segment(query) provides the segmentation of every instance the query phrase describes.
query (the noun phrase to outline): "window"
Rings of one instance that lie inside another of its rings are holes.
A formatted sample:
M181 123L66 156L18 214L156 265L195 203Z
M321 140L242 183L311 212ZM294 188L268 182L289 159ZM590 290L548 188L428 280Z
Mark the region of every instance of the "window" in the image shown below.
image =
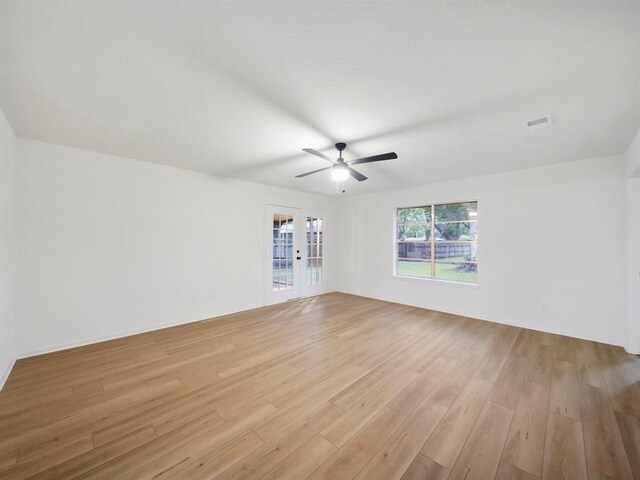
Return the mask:
M396 275L401 276L416 277L470 283L477 283L477 272L478 268L477 257L478 231L477 201L460 203L433 205L397 209L396 228Z

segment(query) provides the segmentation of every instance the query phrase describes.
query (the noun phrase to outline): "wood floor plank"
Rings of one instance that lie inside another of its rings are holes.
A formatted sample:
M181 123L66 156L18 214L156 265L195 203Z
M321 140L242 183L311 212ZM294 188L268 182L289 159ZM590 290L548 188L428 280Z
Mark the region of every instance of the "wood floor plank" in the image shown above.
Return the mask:
M131 480L156 475L169 470L194 455L204 454L243 432L262 419L274 414L277 410L272 406L267 404L244 418L234 422L226 422L222 424L215 423L211 425L199 422L194 422L171 433L157 438L78 477L109 480L114 478Z
M631 469L634 474L636 480L640 480L640 419L630 415L624 414L620 412L615 412L615 416L622 440Z
M516 355L510 355L496 380L493 390L491 393L490 400L495 403L502 405L510 409L514 409L517 403L522 385L526 374L529 362L529 358L524 356Z
M429 438L421 450L423 454L451 471L478 417L483 409L486 400L493 386L490 382L478 379L472 379L451 406L443 419Z
M406 415L411 415L427 396L452 368L452 362L441 357L436 360L422 373L413 381L398 393L390 403L389 406Z
M402 368L403 363L410 359L404 355L396 355L384 364L370 371L365 371L365 374L351 385L345 388L333 397L331 401L345 410L349 409L370 392L380 387L397 371Z
M256 395L261 398L265 398L273 405L280 409L287 407L292 403L292 399L296 399L304 395L312 388L317 385L330 379L330 377L339 373L348 368L351 364L347 364L342 367L327 368L327 365L334 365L333 362L320 362L312 366L305 368L300 368L298 373L283 380L282 384L276 390L264 392L259 390ZM233 397L226 400L230 405Z
M462 479L467 480L494 478L496 474L505 441L512 418L513 411L501 405L487 401L469 437L456 462L449 479L454 480Z
M587 466L600 473L618 479L632 479L633 477L628 459L626 455L616 419L606 390L586 384L581 384L580 393L581 409L585 446Z
M574 339L573 343L574 347L577 369L578 378L579 382L606 389L607 387L603 374L601 363L598 358L592 342L584 340L580 340Z
M96 430L121 418L123 414L128 417L139 411L149 408L150 404L160 404L181 394L183 386L178 380L171 380L157 384L137 386L127 391L115 394L105 393L105 398L96 398L92 404L87 406L83 403L74 410L63 415L47 415L46 407L42 412L38 412L33 422L18 423L4 431L6 436L0 437L0 450L4 449L5 444L13 447L20 444L21 454L42 454L76 438L89 434ZM51 408L57 413L56 405Z
M401 478L401 480L446 480L451 472L445 468L424 455L419 453Z
M548 407L549 391L547 386L531 381L525 381L519 400L515 410L502 457L503 461L535 476L540 477L542 473Z
M552 367L552 375L550 389L549 410L554 413L563 415L580 421L580 410L576 364L554 359Z
M566 416L550 412L548 418L546 432L544 462L542 480L578 480L587 478L587 472L582 427L581 423Z
M62 444L42 455L19 457L19 461L11 466L0 470L0 478L5 480L22 479L32 476L58 464L87 452L93 448L93 443L90 435L85 435L69 442Z
M400 479L404 473L408 469L426 440L446 413L447 407L427 399L421 404L411 416L407 418L402 426L391 435L381 448L366 465L355 478L359 480L389 480Z
M276 467L303 444L315 437L322 429L343 413L343 410L327 401L319 410L314 411L304 419L304 423L298 428L277 437L272 441L259 448L254 452L240 461L217 477L220 480L241 480L247 478L260 478Z
M538 343L536 339L536 332L532 330L526 329L521 329L512 349L512 353L519 355L528 357L532 354Z
M546 385L550 385L552 366L553 354L553 347L548 345L538 344L529 358L529 364L527 370L526 380L533 381Z
M223 423L222 419L209 403L202 404L198 402L189 401L182 402L178 400L174 402L169 402L130 418L93 432L94 447L100 446L138 430L146 426L152 426L158 435L162 435L194 420L208 415L212 422Z
M320 435L317 435L302 446L288 457L275 468L261 478L261 480L294 480L307 478L328 458L338 449L333 444Z
M0 453L0 469L10 466L16 463L18 458L19 448L17 447L10 450Z
M535 476L534 476L515 467L507 463L501 462L496 473L495 480L536 480L540 478Z
M615 480L611 477L607 476L595 471L591 469L588 469L588 480Z
M404 365L409 369L417 373L421 374L431 367L434 362L440 359L444 359L443 355L449 347L453 339L451 333L455 328L455 324L446 324L446 326L435 326L433 334L428 336L422 341L414 345L405 352L412 357Z
M455 365L441 381L435 387L428 397L431 400L450 407L477 369L481 360L481 356L476 354L472 354L457 361Z
M299 398L297 402L286 408L255 426L254 429L263 440L267 442L272 440L284 432L292 429L312 411L323 407L335 393L343 390L364 376L367 371L356 365L328 380L326 383L319 385L319 388L310 391L309 395Z
M205 480L215 477L235 463L239 461L264 444L262 440L252 431L248 431L236 437L198 458L187 460L175 468L158 473L149 478L158 479L171 479L188 478L192 480ZM137 478L144 478L144 475L138 475Z
M406 385L417 377L417 373L410 371L399 372L392 378L380 389L370 394L348 410L341 416L324 429L321 433L321 435L338 447L342 447L346 442L385 406L391 400L398 390L402 390Z
M153 427L147 427L131 433L114 441L93 449L84 454L75 457L43 471L36 475L30 478L34 480L54 480L64 478L75 478L85 473L135 449L155 439L156 435Z
M620 479L640 470L640 360L626 353L622 348L350 295L333 293L19 360L0 394L0 478L27 478L38 480L78 479L211 478L230 480L288 478L320 480L444 478L555 479L569 478Z
M559 335L555 337L553 349L554 347L553 356L554 360L557 360L574 363L576 362L575 354L573 346L574 346L574 339L564 336L559 336Z
M618 347L595 343L594 348L603 368L602 372L607 386L613 409L640 418L640 392L636 386L640 381L640 374L631 360L626 358L625 354L619 355Z
M491 345L488 354L483 361L481 366L474 375L474 377L486 380L494 383L499 375L507 360L519 333L519 329L510 327L506 334L499 337L494 345Z
M332 456L311 476L309 480L349 480L355 477L358 473L381 447L386 440L405 422L407 417L386 406L366 425Z

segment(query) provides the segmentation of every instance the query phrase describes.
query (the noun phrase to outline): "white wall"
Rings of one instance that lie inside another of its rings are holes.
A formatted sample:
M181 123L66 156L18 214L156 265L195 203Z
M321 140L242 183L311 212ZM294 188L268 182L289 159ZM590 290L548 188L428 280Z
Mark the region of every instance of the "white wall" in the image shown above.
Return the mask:
M628 307L627 350L631 353L640 354L640 129L626 152L627 172L628 176L627 183L627 225L628 229L627 242L627 289Z
M634 139L630 145L626 153L627 163L627 170L628 176L633 177L640 177L640 129L636 135Z
M0 109L0 389L2 388L15 359L15 320L16 242L15 205L16 187L16 138L2 111Z
M626 249L627 202L625 157L595 159L339 199L212 177L201 173L18 138L18 257L17 324L18 354L24 356L260 306L263 302L264 207L267 203L325 210L328 216L327 251L334 251L328 266L328 288L495 321L623 345L627 336ZM394 207L474 199L479 200L480 238L478 288L392 277Z
M292 191L245 182L220 179L205 174L35 141L19 139L19 184L18 225L20 238L18 276L18 337L22 356L256 307L263 305L265 204L273 204L320 209L327 212L327 252L332 252L336 232L330 228L336 198ZM328 258L328 290L336 264Z
M625 346L628 352L638 354L640 354L640 178L627 178L627 317L628 321L627 332L627 342Z
M626 343L626 211L625 158L620 156L573 162L365 195L343 199L344 216L340 219L344 235L340 239L343 268L341 289L356 294L489 320L622 345ZM393 231L395 207L452 202L465 200L479 200L479 284L477 288L430 281L400 279L393 276ZM543 303L548 304L548 311L542 308Z

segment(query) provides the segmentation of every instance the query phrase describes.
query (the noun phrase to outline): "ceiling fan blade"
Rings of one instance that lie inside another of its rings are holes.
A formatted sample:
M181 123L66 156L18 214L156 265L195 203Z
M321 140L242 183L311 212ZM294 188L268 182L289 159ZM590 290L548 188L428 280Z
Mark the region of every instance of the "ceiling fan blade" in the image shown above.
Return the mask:
M317 156L326 160L332 163L334 163L335 160L320 152L316 150L309 148L302 149L302 150L310 154Z
M365 157L349 161L348 163L352 165L367 163L387 160L399 158L395 152L390 152L388 153Z
M368 177L367 177L350 167L348 167L348 168L350 175L360 182L367 180Z
M302 174L296 175L296 178L300 178L313 174L333 168L330 166L328 167L327 167L304 173Z

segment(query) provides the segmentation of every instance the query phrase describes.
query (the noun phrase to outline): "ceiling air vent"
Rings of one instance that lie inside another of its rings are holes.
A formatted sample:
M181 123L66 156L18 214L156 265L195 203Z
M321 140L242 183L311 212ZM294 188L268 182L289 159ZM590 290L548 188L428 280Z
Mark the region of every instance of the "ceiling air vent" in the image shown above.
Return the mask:
M543 117L537 118L526 122L527 127L532 131L547 127L552 125L552 120L550 115L548 115Z

